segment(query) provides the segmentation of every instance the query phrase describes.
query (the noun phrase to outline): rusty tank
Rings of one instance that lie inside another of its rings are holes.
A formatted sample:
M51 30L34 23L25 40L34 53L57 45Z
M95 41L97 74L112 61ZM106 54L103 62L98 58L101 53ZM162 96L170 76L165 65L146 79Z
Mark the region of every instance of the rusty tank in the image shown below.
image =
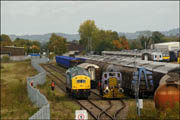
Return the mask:
M180 103L180 86L179 82L177 82L173 80L167 79L166 82L160 84L158 88L156 90L154 95L155 107L160 110L164 110L168 108L173 108L176 104Z

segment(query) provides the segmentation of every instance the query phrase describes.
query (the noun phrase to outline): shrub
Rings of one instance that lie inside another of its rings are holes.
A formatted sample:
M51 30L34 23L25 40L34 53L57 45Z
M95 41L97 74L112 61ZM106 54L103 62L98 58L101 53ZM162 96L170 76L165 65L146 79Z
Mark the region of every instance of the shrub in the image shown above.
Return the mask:
M52 60L54 58L55 54L49 54L48 58Z
M8 56L3 56L1 60L3 62L9 62L10 61L10 57Z

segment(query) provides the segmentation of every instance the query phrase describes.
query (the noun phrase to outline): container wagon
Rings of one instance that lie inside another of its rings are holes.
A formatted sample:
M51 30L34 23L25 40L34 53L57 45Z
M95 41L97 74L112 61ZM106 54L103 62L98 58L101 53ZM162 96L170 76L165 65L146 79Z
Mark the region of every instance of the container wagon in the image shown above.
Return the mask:
M69 68L81 63L82 63L86 60L82 58L78 58L66 56L56 56L56 62L57 64L62 66L66 68Z

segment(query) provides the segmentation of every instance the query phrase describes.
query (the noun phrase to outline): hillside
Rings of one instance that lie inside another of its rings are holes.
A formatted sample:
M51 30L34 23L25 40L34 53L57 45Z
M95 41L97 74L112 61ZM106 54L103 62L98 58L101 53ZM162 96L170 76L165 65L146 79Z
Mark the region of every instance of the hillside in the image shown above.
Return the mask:
M12 40L15 40L16 38L20 38L32 40L37 40L41 42L47 42L49 39L52 33L47 33L49 34L35 35L20 35L22 36L16 35L9 35ZM143 31L137 31L133 33L129 33L121 32L117 33L119 34L119 36L125 35L128 39L136 39L138 36L143 35L151 35L153 31L145 30ZM67 38L67 41L77 40L81 39L80 38L79 34L70 34L60 33L56 33L56 34L61 36ZM162 33L166 36L180 36L180 28L175 28L177 29L173 29L166 31L161 31L161 33Z
M20 38L32 40L37 40L41 42L45 42L49 41L49 37L50 38L52 33L47 33L49 34L35 35L19 35L21 36L17 35L9 35L12 40L15 40L16 38ZM77 40L81 39L80 38L78 34L68 34L60 33L56 33L56 34L65 38L67 38L67 41Z

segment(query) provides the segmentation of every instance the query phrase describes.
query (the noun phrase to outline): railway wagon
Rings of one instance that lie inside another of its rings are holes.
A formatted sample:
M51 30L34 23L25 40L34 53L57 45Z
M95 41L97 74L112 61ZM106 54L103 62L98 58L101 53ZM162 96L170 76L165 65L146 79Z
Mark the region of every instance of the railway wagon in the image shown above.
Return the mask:
M56 62L57 64L62 66L66 68L69 68L81 63L85 61L86 60L82 58L78 58L66 56L56 56Z
M146 60L157 61L163 61L163 56L161 52L156 52L146 53L146 52L142 54L142 60Z
M69 68L66 72L66 91L70 97L79 98L88 98L89 95L90 97L90 91L91 87L90 80L91 80L88 71L80 67L71 67L73 68Z
M109 73L114 72L119 72L122 80L119 80L122 82L119 82L119 93L122 93L122 91L126 94L133 96L135 95L135 91L136 81L139 81L139 90L140 96L144 97L153 94L154 90L154 86L152 72L148 71L143 68L138 68L137 70L133 68L121 67L123 66L108 64L104 62L99 62L91 60L86 60L86 62L94 64L97 64L101 69L101 75L104 72L108 71ZM102 85L106 83L104 82L102 82L104 78L102 76L99 82L101 82ZM99 87L101 91L100 91L102 94L102 87L97 86Z

